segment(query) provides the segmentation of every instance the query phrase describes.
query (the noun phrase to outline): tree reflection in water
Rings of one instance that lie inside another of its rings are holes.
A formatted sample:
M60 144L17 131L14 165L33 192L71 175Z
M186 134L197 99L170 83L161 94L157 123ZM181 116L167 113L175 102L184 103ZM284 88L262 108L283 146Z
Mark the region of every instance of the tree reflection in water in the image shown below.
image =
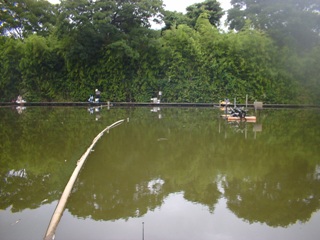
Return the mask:
M80 174L74 187L67 206L72 215L82 218L89 218L99 221L125 219L144 216L147 212L160 208L168 196L173 193L182 192L187 201L203 205L213 214L218 200L225 197L229 209L238 217L251 223L258 222L274 227L278 226L285 227L298 221L307 222L313 213L318 211L320 195L319 161L320 150L318 146L320 138L318 124L319 110L264 110L258 113L258 124L263 125L263 130L256 133L253 123L240 123L241 131L235 131L233 126L220 119L219 112L211 109L183 108L175 108L161 109L161 120L146 108L128 109L101 109L99 122L90 115L85 108L32 108L20 115L8 109L1 109L1 123L0 161L1 165L0 174L2 181L0 195L0 208L5 209L12 205L12 211L20 211L27 208L32 209L59 199L65 185L77 161L97 133L106 126L119 119L131 119L127 123L110 132L99 141Z

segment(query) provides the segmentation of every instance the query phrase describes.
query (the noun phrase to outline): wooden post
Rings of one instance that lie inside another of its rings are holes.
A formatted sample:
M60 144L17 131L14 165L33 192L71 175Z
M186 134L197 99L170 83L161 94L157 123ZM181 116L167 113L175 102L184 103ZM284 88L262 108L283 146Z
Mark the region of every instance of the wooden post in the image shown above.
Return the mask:
M71 191L75 181L81 169L92 149L95 145L98 140L102 137L105 131L109 131L109 129L114 127L122 123L125 120L120 120L107 127L96 136L90 146L78 161L77 165L68 182L58 203L54 213L53 214L44 239L45 240L50 240L54 239L54 237L55 231L61 218L66 204Z
M144 222L142 222L142 240L144 240Z
M248 94L246 94L246 108L247 110L248 100Z

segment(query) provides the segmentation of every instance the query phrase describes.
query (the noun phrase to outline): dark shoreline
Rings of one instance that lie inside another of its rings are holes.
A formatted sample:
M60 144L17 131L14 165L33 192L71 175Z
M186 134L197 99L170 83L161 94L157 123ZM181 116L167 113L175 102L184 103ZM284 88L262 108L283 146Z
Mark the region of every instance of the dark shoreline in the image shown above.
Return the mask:
M82 102L28 102L21 104L14 103L10 102L0 102L0 107L5 106L98 106L123 107L220 107L220 103L168 103L134 102L102 102L98 103ZM263 104L263 108L320 108L320 105L300 104ZM254 104L247 104L247 108L254 108ZM238 107L246 107L246 104L237 104ZM229 106L233 107L233 103Z

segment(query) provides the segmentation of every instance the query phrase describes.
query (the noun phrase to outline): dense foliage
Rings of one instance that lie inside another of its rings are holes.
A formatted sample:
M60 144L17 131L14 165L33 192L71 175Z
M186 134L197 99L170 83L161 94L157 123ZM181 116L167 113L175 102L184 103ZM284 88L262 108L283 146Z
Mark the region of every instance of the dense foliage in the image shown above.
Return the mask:
M162 100L169 102L216 102L226 97L232 98L236 97L242 102L248 93L250 102L256 99L268 103L320 103L319 69L320 55L320 4L315 0L268 1L232 0L233 8L229 11L228 20L230 29L236 29L225 32L218 26L223 13L219 3L215 0L209 0L189 6L184 13L164 11L162 0L62 0L60 4L53 5L45 0L5 0L0 6L0 101L10 101L20 94L29 101L86 101L95 88L102 90L102 101L149 101L160 89L163 93ZM165 25L160 31L150 27L151 23L163 21Z

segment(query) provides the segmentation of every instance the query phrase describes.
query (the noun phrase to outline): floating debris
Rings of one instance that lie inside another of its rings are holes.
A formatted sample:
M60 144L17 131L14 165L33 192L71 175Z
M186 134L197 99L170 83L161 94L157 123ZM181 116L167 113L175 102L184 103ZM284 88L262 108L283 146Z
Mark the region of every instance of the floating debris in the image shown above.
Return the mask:
M12 226L20 222L21 220L22 219L18 219L18 220L11 224Z

